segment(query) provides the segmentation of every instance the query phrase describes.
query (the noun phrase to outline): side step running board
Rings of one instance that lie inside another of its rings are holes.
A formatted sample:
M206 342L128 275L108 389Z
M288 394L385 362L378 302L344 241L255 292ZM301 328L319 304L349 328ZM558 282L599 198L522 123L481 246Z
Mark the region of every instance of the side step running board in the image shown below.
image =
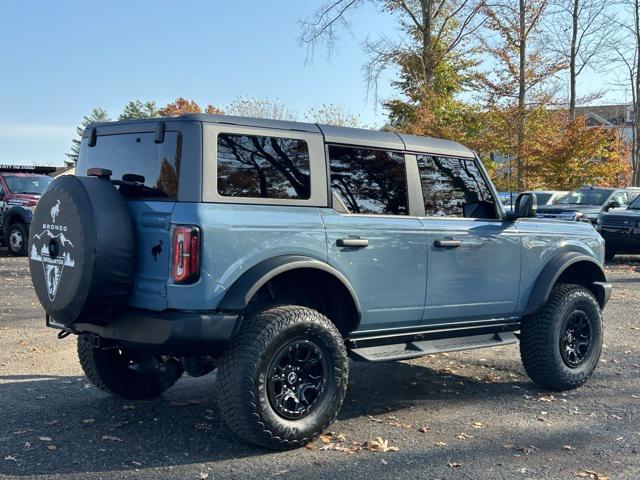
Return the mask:
M386 345L355 348L350 349L350 355L355 360L375 362L400 360L414 358L430 354L491 347L513 344L517 342L516 336L510 332L494 333L462 337L416 341L392 345Z

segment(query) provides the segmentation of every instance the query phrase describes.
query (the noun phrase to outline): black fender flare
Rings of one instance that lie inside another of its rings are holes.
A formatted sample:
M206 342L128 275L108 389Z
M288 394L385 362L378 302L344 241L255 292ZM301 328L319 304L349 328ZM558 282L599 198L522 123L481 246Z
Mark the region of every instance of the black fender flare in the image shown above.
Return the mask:
M14 206L6 211L3 216L3 221L2 225L3 229L2 233L3 235L3 239L7 239L9 231L9 225L16 222L9 222L9 219L16 217L20 219L21 223L24 223L27 227L30 225L32 217L32 212L20 206Z
M326 263L314 258L302 255L281 255L267 259L250 268L237 279L228 290L218 306L218 310L226 312L243 312L255 294L263 286L274 277L285 272L297 269L314 269L328 273L340 281L350 294L356 308L359 323L361 312L360 304L355 291L346 277L337 270Z
M523 316L535 314L547 302L554 286L562 274L570 267L580 262L587 262L597 272L596 278L591 285L593 291L599 293L596 295L602 308L608 299L610 291L610 286L606 282L606 276L600 263L592 257L584 253L573 251L567 251L559 254L553 257L543 268L536 281L530 295Z

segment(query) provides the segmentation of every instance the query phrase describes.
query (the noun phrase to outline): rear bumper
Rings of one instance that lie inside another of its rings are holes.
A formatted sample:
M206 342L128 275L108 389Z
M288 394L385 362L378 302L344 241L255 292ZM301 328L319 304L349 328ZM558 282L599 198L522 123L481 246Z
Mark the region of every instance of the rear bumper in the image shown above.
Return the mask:
M171 310L156 312L145 310L132 309L124 312L110 320L109 324L104 326L84 323L78 323L73 325L72 333L81 334L90 334L96 337L97 343L112 344L133 344L166 353L204 351L216 351L228 344L239 326L239 318L238 314L218 312L209 312L205 313ZM54 323L49 323L52 328L67 329Z

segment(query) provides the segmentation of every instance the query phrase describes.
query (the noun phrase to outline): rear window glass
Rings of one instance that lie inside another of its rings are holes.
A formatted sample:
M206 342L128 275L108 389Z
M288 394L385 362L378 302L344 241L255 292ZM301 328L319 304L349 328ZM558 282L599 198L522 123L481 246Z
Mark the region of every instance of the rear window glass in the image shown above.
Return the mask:
M310 160L308 146L304 140L279 137L227 134L219 134L217 144L217 190L220 195L230 197L242 197L276 199L310 199Z
M164 142L155 144L155 133L140 133L98 136L95 147L88 147L86 138L82 141L79 159L78 175L85 175L89 168L105 168L112 171L112 180L122 180L124 175L129 174L137 175L144 178L143 185L127 186L119 186L121 193L128 197L156 198L173 200L177 200L181 158L181 135L177 132L166 132Z

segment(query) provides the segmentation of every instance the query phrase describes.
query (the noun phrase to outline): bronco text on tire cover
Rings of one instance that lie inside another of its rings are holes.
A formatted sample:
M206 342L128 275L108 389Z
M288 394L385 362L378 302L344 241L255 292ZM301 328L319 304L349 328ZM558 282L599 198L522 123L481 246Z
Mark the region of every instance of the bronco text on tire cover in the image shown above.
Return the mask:
M28 252L32 280L38 297L46 312L58 323L71 326L74 322L104 324L113 312L125 303L132 287L135 264L135 246L132 222L123 199L110 182L96 178L68 176L62 176L53 182L36 207L31 225Z

